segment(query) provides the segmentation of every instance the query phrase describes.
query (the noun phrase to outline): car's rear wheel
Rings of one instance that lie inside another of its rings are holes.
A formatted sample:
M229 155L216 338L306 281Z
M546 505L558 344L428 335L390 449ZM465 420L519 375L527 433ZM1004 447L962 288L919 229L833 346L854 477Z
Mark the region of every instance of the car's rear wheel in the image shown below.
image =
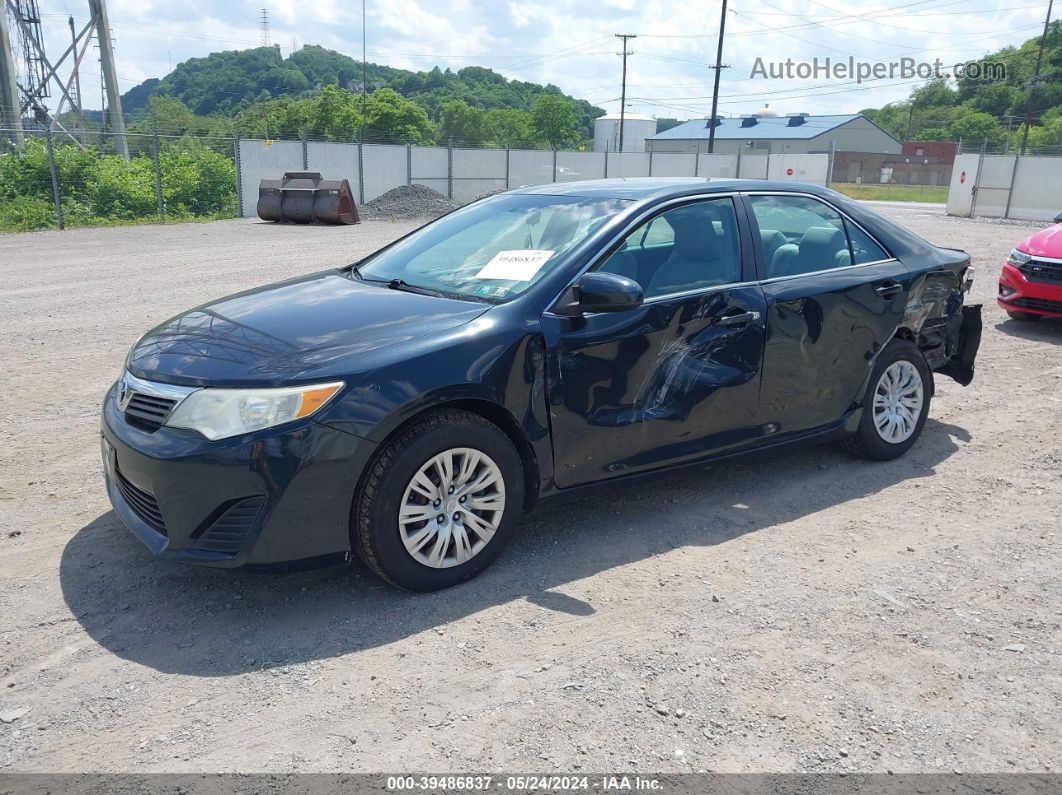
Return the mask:
M352 520L353 545L362 561L381 577L401 587L417 591L431 591L456 584L477 575L497 557L513 533L523 505L524 481L521 459L508 435L480 415L460 410L444 410L423 416L388 441L374 459L361 485Z
M879 355L868 383L863 412L858 429L847 441L849 447L863 456L877 460L891 460L904 454L918 439L927 420L932 393L931 373L920 350L913 343L897 339L890 342Z
M1038 314L1015 310L1005 310L1010 318L1016 321L1027 322L1040 320L1042 316Z

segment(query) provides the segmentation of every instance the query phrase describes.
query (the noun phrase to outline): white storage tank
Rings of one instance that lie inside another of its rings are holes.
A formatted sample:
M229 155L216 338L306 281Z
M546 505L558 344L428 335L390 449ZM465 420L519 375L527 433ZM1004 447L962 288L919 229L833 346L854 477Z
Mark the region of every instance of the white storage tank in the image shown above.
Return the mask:
M623 152L646 152L646 138L656 135L656 119L651 116L626 112L623 121ZM594 121L594 152L619 152L620 113L605 114Z

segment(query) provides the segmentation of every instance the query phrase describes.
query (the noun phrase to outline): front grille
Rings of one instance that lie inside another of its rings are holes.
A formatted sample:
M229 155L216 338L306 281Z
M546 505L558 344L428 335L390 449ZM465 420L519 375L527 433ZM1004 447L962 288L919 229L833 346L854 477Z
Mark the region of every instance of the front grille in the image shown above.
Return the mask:
M151 528L162 535L167 535L167 530L158 504L153 495L136 487L123 476L120 471L116 471L116 484L125 501L134 513Z
M198 549L220 553L235 554L241 550L248 535L254 526L265 503L265 496L241 499L226 509L197 539L195 545Z
M1053 284L1062 284L1062 262L1050 262L1042 260L1034 259L1019 267L1021 271L1028 281Z
M163 424L176 404L177 400L135 392L129 398L125 410L126 418L132 422L147 429L155 430Z
M1027 297L1023 297L1007 302L1012 306L1057 313L1062 313L1062 301L1056 301L1047 299Z

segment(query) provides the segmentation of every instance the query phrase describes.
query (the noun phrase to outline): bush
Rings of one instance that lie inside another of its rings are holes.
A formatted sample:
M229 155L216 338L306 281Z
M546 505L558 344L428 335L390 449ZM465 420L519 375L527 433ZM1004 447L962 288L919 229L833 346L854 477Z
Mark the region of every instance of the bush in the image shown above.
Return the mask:
M137 155L127 162L123 157L56 141L54 147L56 171L65 218L77 225L86 225L154 218L158 212L154 165L150 154ZM193 140L180 140L163 148L160 154L163 194L168 215L179 217L197 217L234 216L237 208L235 167L231 158ZM52 186L45 141L40 136L29 136L19 151L0 154L0 229L15 230L48 228L56 225L52 195Z
M234 163L226 157L194 141L183 141L163 150L160 154L164 198L168 212L180 212L200 216L224 214L235 215L237 210L236 189L236 175Z
M21 231L52 228L58 226L53 202L29 196L22 196L11 199L0 200L0 230L9 231Z

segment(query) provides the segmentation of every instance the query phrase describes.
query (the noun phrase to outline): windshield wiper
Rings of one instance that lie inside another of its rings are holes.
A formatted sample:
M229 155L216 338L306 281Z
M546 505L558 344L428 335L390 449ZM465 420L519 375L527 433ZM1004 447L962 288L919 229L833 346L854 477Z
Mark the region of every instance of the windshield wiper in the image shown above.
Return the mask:
M448 297L444 292L420 286L412 285L399 278L394 278L385 284L389 289L437 297Z

